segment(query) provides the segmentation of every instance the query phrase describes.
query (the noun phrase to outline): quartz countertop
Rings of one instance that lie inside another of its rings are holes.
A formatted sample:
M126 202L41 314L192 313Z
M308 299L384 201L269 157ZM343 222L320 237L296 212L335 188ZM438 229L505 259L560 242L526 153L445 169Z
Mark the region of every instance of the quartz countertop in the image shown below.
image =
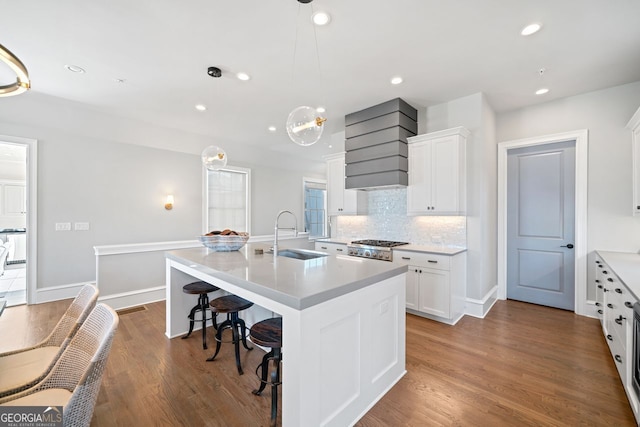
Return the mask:
M301 310L407 272L407 266L375 260L339 255L331 255L308 260L293 259L281 256L274 257L272 253L255 254L254 249L263 249L264 245L248 243L240 251L226 252L215 252L204 247L177 250L166 253L166 258L197 270L208 275L233 284L293 308ZM287 249L281 243L279 250Z
M448 247L440 245L426 245L409 244L405 245L397 246L392 249L395 251L402 251L421 252L448 255L452 256L466 251L466 248L454 247ZM351 243L351 239L347 240L343 239L326 238L328 239L319 239L315 242L323 242L341 244L347 245ZM358 240L357 238L352 240Z
M597 251L597 252L603 260L613 271L626 286L634 295L640 301L640 254L636 253L615 252L607 251Z

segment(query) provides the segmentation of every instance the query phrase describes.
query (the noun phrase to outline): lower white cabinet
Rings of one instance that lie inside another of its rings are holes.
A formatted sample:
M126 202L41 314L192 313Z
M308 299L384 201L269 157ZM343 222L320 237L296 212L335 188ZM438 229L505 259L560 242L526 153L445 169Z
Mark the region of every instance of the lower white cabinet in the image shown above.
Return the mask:
M614 261L615 253L602 252L596 254L596 285L602 285L603 304L602 309L602 328L613 359L637 421L640 404L632 385L633 365L633 316L634 318L633 307L637 300L634 295L616 273L607 261L607 255Z
M346 244L337 243L329 242L321 242L315 241L315 250L328 253L334 255L343 254L347 254L347 248Z
M464 315L464 305L466 282L466 253L464 252L454 255L446 255L420 252L393 250L393 262L408 265L406 285L406 307L408 312L450 324L454 324Z

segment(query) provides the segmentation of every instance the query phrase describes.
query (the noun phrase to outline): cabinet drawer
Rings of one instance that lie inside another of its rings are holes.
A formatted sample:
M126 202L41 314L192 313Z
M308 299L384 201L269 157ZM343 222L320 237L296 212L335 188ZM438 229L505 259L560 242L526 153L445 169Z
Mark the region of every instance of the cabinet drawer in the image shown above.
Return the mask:
M421 266L434 269L445 270L450 270L451 260L451 256L435 254L401 251L393 250L393 261L401 264Z
M626 370L627 362L626 358L625 343L621 337L618 334L610 332L606 337L614 362L619 373L621 379L624 384L626 377Z

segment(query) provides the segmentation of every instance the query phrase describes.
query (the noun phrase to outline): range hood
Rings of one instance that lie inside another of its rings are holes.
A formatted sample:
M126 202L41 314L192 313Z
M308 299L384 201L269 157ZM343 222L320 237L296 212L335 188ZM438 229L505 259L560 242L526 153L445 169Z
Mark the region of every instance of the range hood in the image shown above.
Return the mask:
M397 98L345 116L345 137L346 189L370 190L405 187L408 183L408 153L407 138L417 134L417 110L401 99Z

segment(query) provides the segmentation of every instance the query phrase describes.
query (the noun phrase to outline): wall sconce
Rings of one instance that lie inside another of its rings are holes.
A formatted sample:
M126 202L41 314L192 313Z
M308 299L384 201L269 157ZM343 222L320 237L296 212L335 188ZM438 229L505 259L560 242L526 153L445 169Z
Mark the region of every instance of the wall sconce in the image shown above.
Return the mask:
M165 204L164 206L166 210L170 210L173 208L174 200L174 196L172 195L167 195Z

